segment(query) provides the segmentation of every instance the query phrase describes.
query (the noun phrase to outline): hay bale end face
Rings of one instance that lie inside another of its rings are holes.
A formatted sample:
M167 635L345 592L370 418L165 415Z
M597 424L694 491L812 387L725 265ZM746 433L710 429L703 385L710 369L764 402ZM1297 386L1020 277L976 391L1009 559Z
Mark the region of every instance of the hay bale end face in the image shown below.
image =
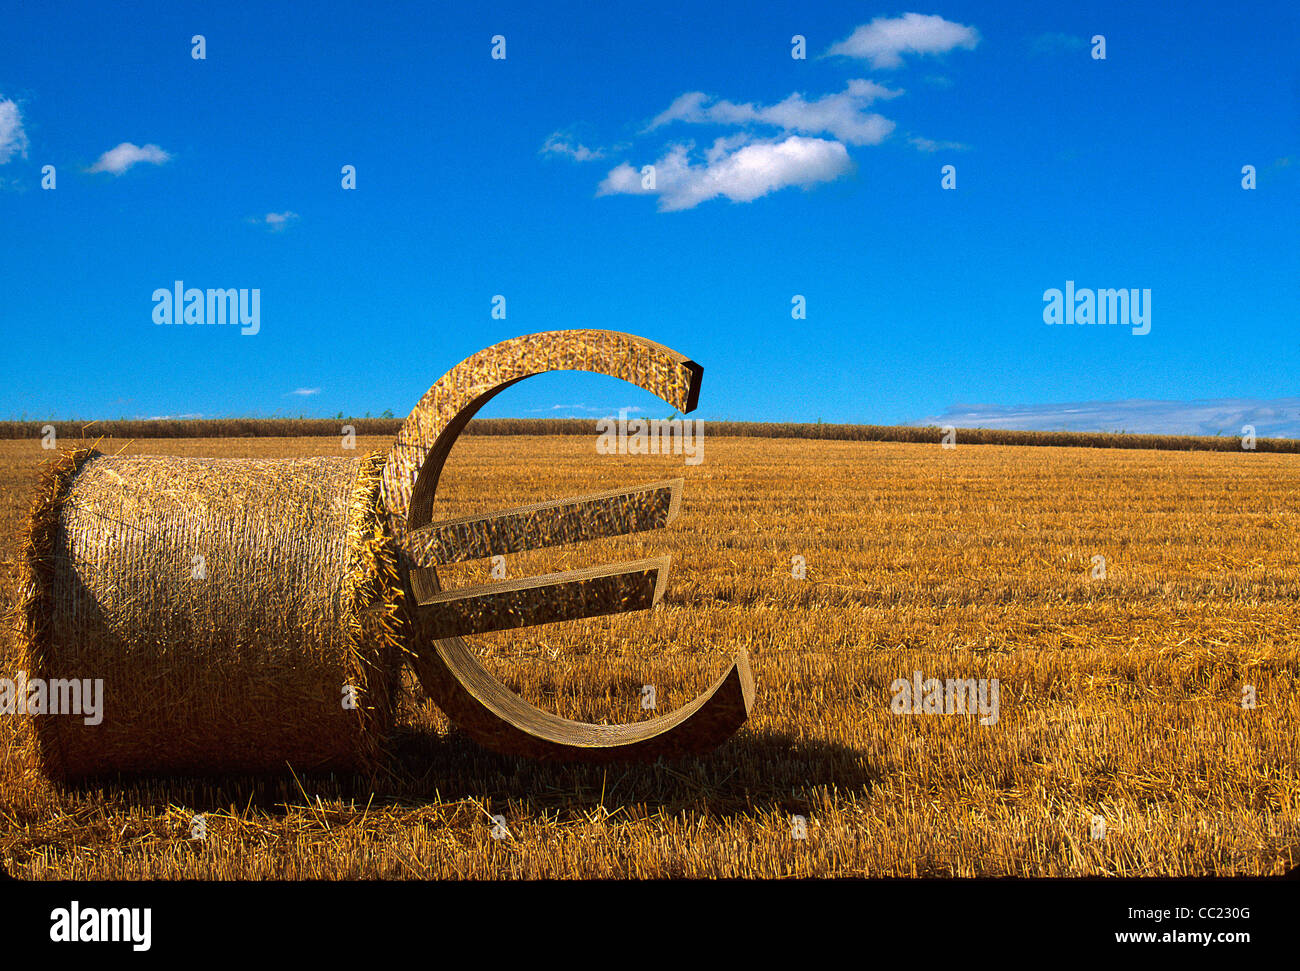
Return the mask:
M400 586L393 555L385 542L379 491L383 454L357 459L249 460L106 456L86 450L63 453L45 469L21 556L22 647L29 685L46 687L45 712L29 712L42 767L52 778L71 778L130 771L215 773L325 769L367 771L378 767L390 728L397 681ZM96 683L102 685L100 720L52 709L83 687L82 709L88 708Z

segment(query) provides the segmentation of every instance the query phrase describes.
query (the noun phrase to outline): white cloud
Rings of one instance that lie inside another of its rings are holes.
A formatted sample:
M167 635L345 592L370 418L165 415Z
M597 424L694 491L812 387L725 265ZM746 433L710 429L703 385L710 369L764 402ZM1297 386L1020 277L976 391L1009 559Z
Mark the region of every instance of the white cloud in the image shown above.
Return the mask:
M313 396L318 394L321 392L321 388L317 387L318 388L300 388L288 393L290 395L304 397Z
M644 188L640 170L625 162L609 172L598 188L597 195L624 194L658 194L660 211L688 210L707 200L723 196L735 202L748 202L788 186L808 187L819 182L833 181L848 170L851 164L846 148L839 142L793 135L781 141L759 141L741 145L739 136L720 139L707 151L702 165L691 161L688 146L676 145L654 164L655 188Z
M902 54L939 54L958 48L974 49L981 39L976 28L948 21L939 16L908 13L896 18L877 17L868 24L857 27L849 37L831 47L827 54L869 60L875 69L891 69L902 66Z
M907 141L921 152L932 153L939 151L963 151L970 147L963 143L951 141L938 141L918 136L910 136Z
M580 143L574 144L572 140L561 132L553 132L548 138L538 154L566 156L578 162L594 160L604 157L604 151L600 149L591 149Z
M827 134L852 145L875 145L884 140L894 128L894 122L874 113L865 113L864 109L876 100L886 100L905 93L900 89L892 89L868 80L849 80L845 91L808 101L799 93L792 94L778 103L768 106L714 99L701 92L689 92L680 96L648 125L647 132L676 121L699 124L736 125L767 125L803 135Z
M149 144L141 147L129 142L124 142L102 154L96 163L87 170L92 173L108 172L114 175L121 175L137 163L144 162L159 165L168 161L172 157L157 145Z
M291 211L286 211L281 213L267 213L264 218L265 223L274 229L282 229L291 222L295 221L299 219L299 215Z
M0 99L0 164L5 164L16 155L27 158L28 139L23 126L21 112L15 101Z
M597 196L616 194L653 194L654 190L643 187L639 171L628 163L624 162L612 169L598 186Z
M1244 425L1254 425L1256 437L1300 438L1300 398L1164 401L1139 399L1016 406L954 406L941 415L912 423L918 425L950 425L960 428L994 428L1024 430L1107 432L1122 431L1145 434L1241 436Z
M847 81L844 90L812 98L796 91L776 103L735 102L698 91L683 93L644 127L643 135L676 123L736 128L737 132L716 139L700 154L692 143L668 145L654 164L653 185L643 174L643 167L626 161L609 170L597 188L597 196L625 194L658 196L659 211L688 210L712 198L725 197L737 202L748 202L789 186L809 187L838 178L852 167L847 147L877 145L889 138L896 128L895 122L869 109L874 103L902 96L906 92L861 77ZM868 58L891 67L901 63L900 52L932 53L978 44L979 34L972 28L933 17L909 14L893 20L878 18L836 46L832 52ZM548 139L542 153L563 154L582 160L585 147L558 131ZM910 143L921 151L964 150L964 144L911 136ZM761 134L761 128L776 129L778 134Z
M287 210L283 212L271 212L261 216L249 217L246 221L251 224L267 226L272 232L279 232L283 230L290 224L301 218L297 213Z
M738 133L733 135L718 138L705 152L705 162L710 165L720 161L734 151L754 141L753 137L746 133Z

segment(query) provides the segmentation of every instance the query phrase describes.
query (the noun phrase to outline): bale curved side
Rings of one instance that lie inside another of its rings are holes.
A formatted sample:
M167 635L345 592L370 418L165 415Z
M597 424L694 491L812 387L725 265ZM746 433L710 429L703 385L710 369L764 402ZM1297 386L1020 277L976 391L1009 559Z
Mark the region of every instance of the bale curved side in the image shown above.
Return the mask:
M316 769L374 771L383 760L397 687L400 590L395 560L385 536L378 486L383 454L357 459L256 460L111 457L83 449L58 456L43 472L20 559L21 645L36 706L45 686L44 712L28 712L43 771L62 779L118 772L251 772ZM86 714L100 683L100 713ZM82 710L69 712L80 687Z

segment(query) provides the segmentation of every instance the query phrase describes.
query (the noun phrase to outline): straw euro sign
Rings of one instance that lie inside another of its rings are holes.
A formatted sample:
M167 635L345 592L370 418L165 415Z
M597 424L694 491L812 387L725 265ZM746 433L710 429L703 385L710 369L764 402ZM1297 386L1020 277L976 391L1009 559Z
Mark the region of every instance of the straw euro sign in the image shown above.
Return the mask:
M508 340L471 356L442 377L421 400L402 427L383 471L382 494L397 545L414 638L411 648L417 673L426 692L462 730L487 747L503 753L558 760L648 760L709 751L730 737L747 718L755 693L746 653L741 648L728 671L694 701L666 715L633 724L603 725L567 720L528 704L501 684L478 661L462 638L466 635L649 608L660 602L667 582L669 556L442 591L437 565L665 527L679 514L681 478L442 522L432 521L433 500L443 466L456 439L475 413L502 390L532 375L558 370L581 370L620 378L652 393L685 414L696 408L703 369L691 360L650 340L612 331L578 330L541 333Z

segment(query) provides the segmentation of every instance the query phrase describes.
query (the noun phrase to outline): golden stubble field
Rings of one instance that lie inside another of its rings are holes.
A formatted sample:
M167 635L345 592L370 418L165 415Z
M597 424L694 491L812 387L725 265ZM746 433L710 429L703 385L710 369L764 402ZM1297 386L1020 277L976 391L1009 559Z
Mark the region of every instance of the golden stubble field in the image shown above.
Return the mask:
M27 878L440 878L898 876L1271 875L1293 868L1300 854L1297 605L1300 595L1300 455L909 444L708 438L702 465L686 466L680 456L597 456L593 437L462 437L443 476L436 512L449 517L681 475L687 482L681 518L667 530L509 557L511 577L671 552L675 559L664 604L654 611L474 638L492 670L530 701L566 716L606 722L642 719L642 685L655 685L659 714L687 701L720 674L736 647L749 650L759 691L750 725L710 757L653 766L553 766L493 755L457 733L409 679L390 771L377 779L289 774L277 778L135 779L56 791L34 775L20 752L17 718L0 716L0 859L11 875ZM36 468L48 454L32 441L0 441L0 609L14 604L14 558ZM894 714L892 682L921 677L999 679L998 721L985 726L973 715ZM100 449L159 454L285 457L340 453L338 438L108 441ZM445 575L453 586L488 578L483 560ZM12 639L6 630L0 676L14 676ZM206 839L190 839L195 814L206 817ZM492 815L504 815L509 835L494 839ZM791 557L805 558L807 579L792 577ZM1096 555L1105 557L1106 579L1091 577ZM806 838L795 838L792 815L806 819ZM387 440L364 439L357 448L387 448Z

